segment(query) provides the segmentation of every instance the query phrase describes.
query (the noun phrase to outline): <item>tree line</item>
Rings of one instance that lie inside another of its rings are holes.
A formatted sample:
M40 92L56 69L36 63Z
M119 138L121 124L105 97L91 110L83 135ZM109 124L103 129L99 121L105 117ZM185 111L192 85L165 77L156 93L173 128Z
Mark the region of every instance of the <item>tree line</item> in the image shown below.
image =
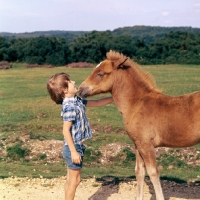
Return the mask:
M14 38L8 39L4 37L0 37L0 61L19 62L23 62L31 64L37 63L38 64L65 65L74 62L81 62L98 63L104 59L105 59L106 53L111 49L120 52L141 64L200 64L200 33L196 33L181 31L172 31L152 41L148 41L143 38L136 38L128 34L120 34L118 35L114 34L110 31L93 31L76 37L71 41L64 37L46 37L42 36L34 38Z

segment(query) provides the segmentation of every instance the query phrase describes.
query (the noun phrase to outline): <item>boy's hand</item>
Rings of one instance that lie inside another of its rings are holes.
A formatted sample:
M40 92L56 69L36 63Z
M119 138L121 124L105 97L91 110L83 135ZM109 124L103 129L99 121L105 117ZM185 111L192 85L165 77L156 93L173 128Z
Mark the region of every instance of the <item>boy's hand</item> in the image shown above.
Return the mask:
M75 164L80 164L82 160L80 154L76 151L72 152L71 153L72 162Z

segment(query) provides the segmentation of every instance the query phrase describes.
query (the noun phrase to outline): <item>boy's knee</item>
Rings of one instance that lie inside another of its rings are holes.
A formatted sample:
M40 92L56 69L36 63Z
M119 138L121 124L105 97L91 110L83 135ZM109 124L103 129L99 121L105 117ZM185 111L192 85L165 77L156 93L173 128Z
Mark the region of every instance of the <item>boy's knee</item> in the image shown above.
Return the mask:
M81 177L79 177L81 176L77 177L76 182L77 187L81 181Z
M67 182L71 185L76 186L78 186L81 180L81 178L79 177L72 179L69 180L71 181Z
M79 184L81 180L81 178L80 171L76 171L72 170L73 171L69 171L69 173L67 177L67 181L66 179L68 185L71 185L73 187L77 187Z
M80 182L81 181L76 180L78 181L70 182L68 186L70 189L70 187L73 188L77 188Z

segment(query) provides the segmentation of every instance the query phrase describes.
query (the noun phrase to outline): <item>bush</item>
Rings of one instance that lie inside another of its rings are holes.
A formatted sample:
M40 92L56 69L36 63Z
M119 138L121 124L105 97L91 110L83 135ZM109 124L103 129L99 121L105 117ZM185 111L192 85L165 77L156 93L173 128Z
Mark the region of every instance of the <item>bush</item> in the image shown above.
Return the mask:
M85 163L96 162L98 162L99 157L100 159L101 153L100 151L89 148L85 150L84 157Z
M42 160L46 158L48 156L44 153L43 153L41 154L40 155L40 160Z
M72 68L93 68L94 67L93 64L92 64L85 62L74 62L69 64L68 63L67 67Z
M133 165L135 163L136 159L135 153L129 148L127 147L125 148L117 154L117 155L113 160L118 162L119 165L121 161L122 165L126 166Z
M161 154L158 158L158 164L163 166L164 167L169 167L171 165L175 167L184 167L188 164L185 164L183 161L176 157L169 155L165 154Z
M12 64L10 64L10 63L6 61L2 61L1 63L0 61L0 69L8 69L12 68Z
M20 144L17 144L13 146L7 148L7 157L11 158L13 160L20 160L18 159L23 158L28 154L28 150L27 149L23 149Z

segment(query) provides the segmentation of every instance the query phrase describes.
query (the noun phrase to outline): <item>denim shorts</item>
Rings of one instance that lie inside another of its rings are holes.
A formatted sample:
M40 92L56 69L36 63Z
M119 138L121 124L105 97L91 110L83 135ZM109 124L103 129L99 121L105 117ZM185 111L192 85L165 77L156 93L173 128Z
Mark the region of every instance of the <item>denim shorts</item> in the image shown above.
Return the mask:
M75 144L76 151L79 153L82 159L81 163L80 164L76 164L72 162L71 155L71 153L68 145L64 145L63 150L63 158L65 159L67 167L70 169L78 169L82 168L83 162L84 152L86 148L84 145Z

